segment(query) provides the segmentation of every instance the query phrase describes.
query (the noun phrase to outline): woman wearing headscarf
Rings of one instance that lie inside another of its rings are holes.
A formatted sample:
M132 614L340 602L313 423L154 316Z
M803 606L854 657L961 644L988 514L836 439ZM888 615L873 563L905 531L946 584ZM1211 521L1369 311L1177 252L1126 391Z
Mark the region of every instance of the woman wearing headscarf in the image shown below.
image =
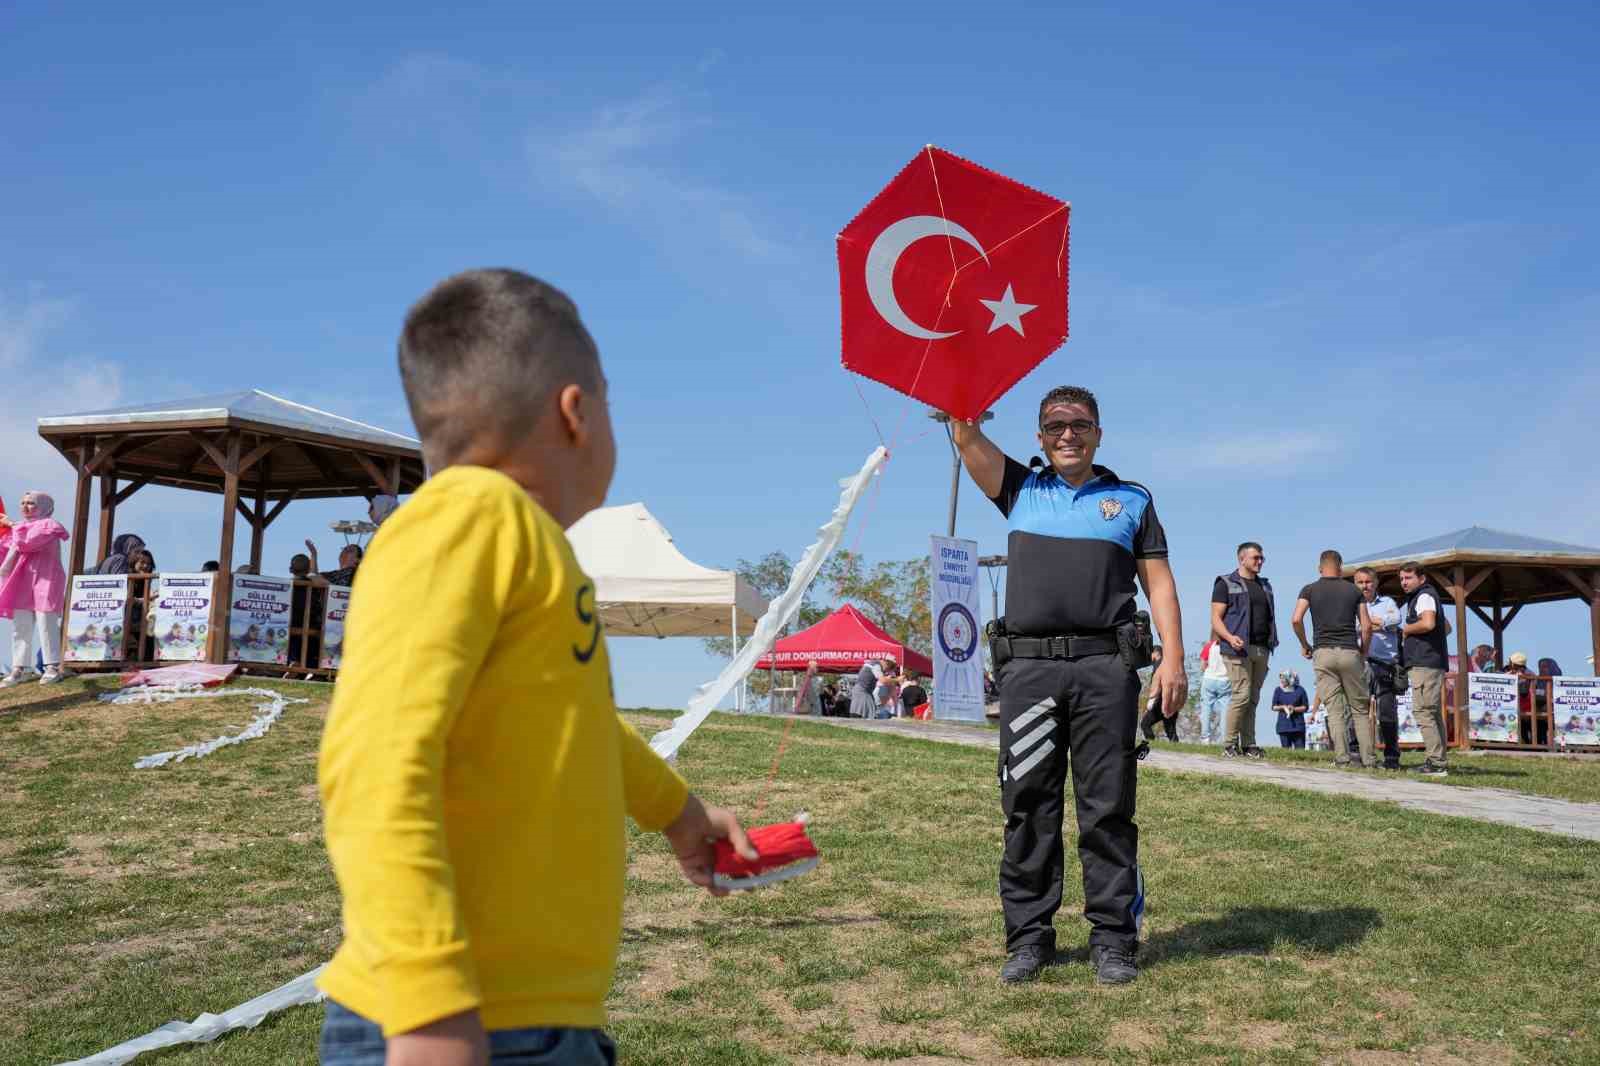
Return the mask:
M376 525L381 525L399 507L399 500L395 496L388 494L379 494L372 498L369 508L369 518Z
M823 713L822 694L823 689L822 680L819 674L819 663L815 660L811 660L797 687L793 713L801 715L815 715L820 717Z
M134 554L145 547L145 542L136 534L126 533L116 537L113 542L112 553L106 556L94 569L93 573L99 575L113 575L130 573L131 567L131 560Z
M12 671L0 681L0 687L9 687L22 681L30 671L36 635L42 635L44 672L40 682L47 685L61 680L61 620L66 584L59 546L69 538L66 529L53 518L54 499L42 491L24 493L20 505L21 521L0 515L0 527L10 530L10 543L0 567L0 617L13 619Z
M1282 748L1304 749L1306 745L1306 713L1309 706L1308 696L1295 671L1286 670L1280 673L1280 684L1273 694L1272 705L1278 716L1276 728Z

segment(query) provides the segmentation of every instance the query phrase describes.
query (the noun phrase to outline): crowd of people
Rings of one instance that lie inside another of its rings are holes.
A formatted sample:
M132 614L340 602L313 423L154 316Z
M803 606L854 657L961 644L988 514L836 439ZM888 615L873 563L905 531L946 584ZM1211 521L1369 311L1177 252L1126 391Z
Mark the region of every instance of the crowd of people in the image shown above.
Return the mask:
M896 718L925 716L931 700L930 692L916 672L901 668L893 658L867 659L853 677L824 674L816 660L809 662L805 671L799 675L793 693L792 703L786 708L795 714L804 715L882 720Z
M1316 691L1309 695L1296 669L1282 668L1270 698L1281 748L1306 748L1311 737L1334 753L1335 764L1400 769L1398 695L1411 692L1413 718L1421 732L1426 755L1419 772L1432 776L1446 773L1444 705L1453 680L1447 640L1451 631L1441 598L1420 564L1411 561L1400 568L1401 600L1379 594L1377 572L1364 566L1346 580L1341 553L1328 549L1318 558L1318 578L1300 589L1290 624L1304 658L1313 664ZM1264 751L1256 744L1256 713L1270 662L1281 642L1271 581L1261 573L1265 558L1261 545L1248 541L1237 548L1237 568L1213 581L1211 631L1200 649L1199 728L1202 742L1220 744L1226 757L1261 758ZM1546 657L1531 671L1526 653L1516 652L1499 668L1493 647L1480 643L1471 654L1468 671L1509 673L1519 677L1521 740L1544 743L1546 724L1527 712L1543 699L1535 678L1558 676L1560 665ZM1147 711L1142 730L1149 739L1156 719ZM1312 635L1304 626L1309 615Z
M0 688L8 688L36 678L44 686L63 680L62 651L63 618L69 581L61 551L70 534L54 516L55 498L42 491L28 491L19 500L17 516L8 515L0 499L0 618L12 621L10 669L0 677ZM153 608L149 580L160 576L156 558L141 534L127 532L116 535L107 554L87 572L94 575L124 575L145 579L130 582L130 628L126 638L130 659L149 662L155 654L147 617ZM307 539L307 553L297 553L288 561L289 576L307 585L295 585L294 618L301 619L307 596L313 597L313 617L320 618L320 587L352 586L365 552L359 543L346 543L339 551L337 568L320 571L316 544ZM382 524L400 505L395 495L379 494L371 500L368 515L374 524ZM207 560L198 568L203 574L220 571L218 560ZM259 573L257 567L246 562L233 571L238 575ZM301 642L297 635L290 640L292 657L298 662Z

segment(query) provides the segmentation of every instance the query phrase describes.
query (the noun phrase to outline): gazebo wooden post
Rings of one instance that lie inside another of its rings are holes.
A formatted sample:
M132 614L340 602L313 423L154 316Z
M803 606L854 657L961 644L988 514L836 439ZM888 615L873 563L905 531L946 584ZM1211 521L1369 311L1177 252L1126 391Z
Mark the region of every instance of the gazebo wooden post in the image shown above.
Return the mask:
M228 432L223 467L224 483L222 525L218 556L219 572L215 579L208 646L208 662L223 663L227 644L225 632L218 632L227 626L228 606L231 601L231 585L236 516L239 502L239 473L241 442L241 433Z
M1591 620L1592 664L1595 676L1600 676L1600 569L1596 569L1591 574L1591 588L1593 592L1589 600Z
M79 446L76 460L77 478L74 515L71 542L71 574L82 574L85 570L92 475L88 470L91 446L86 442Z
M254 516L251 522L252 536L250 555L251 564L259 574L261 570L264 536L266 529L266 496L269 473L270 458L264 458L259 461L254 499Z
M1492 624L1495 669L1504 669L1504 631L1507 623L1504 617L1503 582L1497 574L1495 578L1494 597L1492 608Z
M1455 605L1455 623L1458 661L1455 709L1457 728L1457 747L1465 749L1470 746L1468 723L1468 694L1469 658L1467 634L1467 610L1466 601L1468 593L1464 568L1459 562L1453 567L1451 592Z
M99 499L100 510L98 559L103 559L110 554L112 544L115 533L115 515L117 504L117 481L114 464L104 469L99 476Z

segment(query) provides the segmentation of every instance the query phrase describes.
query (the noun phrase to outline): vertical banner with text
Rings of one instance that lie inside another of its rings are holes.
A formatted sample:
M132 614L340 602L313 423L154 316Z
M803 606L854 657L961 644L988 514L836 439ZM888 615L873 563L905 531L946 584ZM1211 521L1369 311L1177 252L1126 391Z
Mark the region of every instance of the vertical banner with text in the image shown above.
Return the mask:
M75 575L71 580L63 660L70 662L102 662L120 659L129 598L129 578L125 575Z
M228 629L230 661L286 664L293 589L292 579L251 575L234 577Z
M1519 684L1516 675L1489 673L1473 673L1468 675L1469 737L1474 740L1500 742L1518 742L1518 708Z
M161 661L205 661L213 592L214 573L204 572L185 574L161 574L155 597L155 608L152 631L155 641L157 659Z
M351 588L343 586L329 586L326 590L320 661L321 668L337 669L341 666L344 640L345 622L349 607Z
M1415 719L1411 692L1396 695L1396 714L1398 730L1398 739L1399 743L1420 744L1425 742L1420 726Z
M933 717L984 722L983 661L980 651L979 572L976 541L934 536L931 540L931 612L934 659Z
M1600 745L1600 677L1563 677L1553 679L1554 724L1558 746L1577 745Z

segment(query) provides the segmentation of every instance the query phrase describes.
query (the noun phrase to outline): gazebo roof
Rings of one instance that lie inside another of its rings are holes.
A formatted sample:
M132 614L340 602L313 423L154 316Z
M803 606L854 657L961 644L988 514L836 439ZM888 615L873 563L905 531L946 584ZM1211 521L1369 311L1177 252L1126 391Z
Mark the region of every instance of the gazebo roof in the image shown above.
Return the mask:
M1358 564L1370 565L1374 562L1389 560L1406 561L1426 561L1425 557L1443 554L1463 554L1475 557L1490 555L1498 558L1539 561L1552 556L1578 561L1583 565L1600 565L1600 549L1491 529L1479 526L1470 527L1386 550L1353 561Z
M1600 568L1600 549L1474 526L1348 560L1343 569L1347 575L1366 565L1388 577L1407 561L1416 561L1442 577L1449 577L1448 568L1461 564L1469 579L1489 567L1494 574L1475 585L1467 600L1470 604L1489 605L1495 603L1544 602L1583 597L1568 574L1585 579L1594 568Z
M224 491L224 473L217 459L231 430L241 432L244 455L260 452L241 475L241 485L275 499L292 494L299 499L370 495L388 486L396 495L413 491L425 477L418 440L253 389L245 391L40 418L37 431L76 466L84 449L97 458L96 473L114 469L118 477L143 483L214 492Z

